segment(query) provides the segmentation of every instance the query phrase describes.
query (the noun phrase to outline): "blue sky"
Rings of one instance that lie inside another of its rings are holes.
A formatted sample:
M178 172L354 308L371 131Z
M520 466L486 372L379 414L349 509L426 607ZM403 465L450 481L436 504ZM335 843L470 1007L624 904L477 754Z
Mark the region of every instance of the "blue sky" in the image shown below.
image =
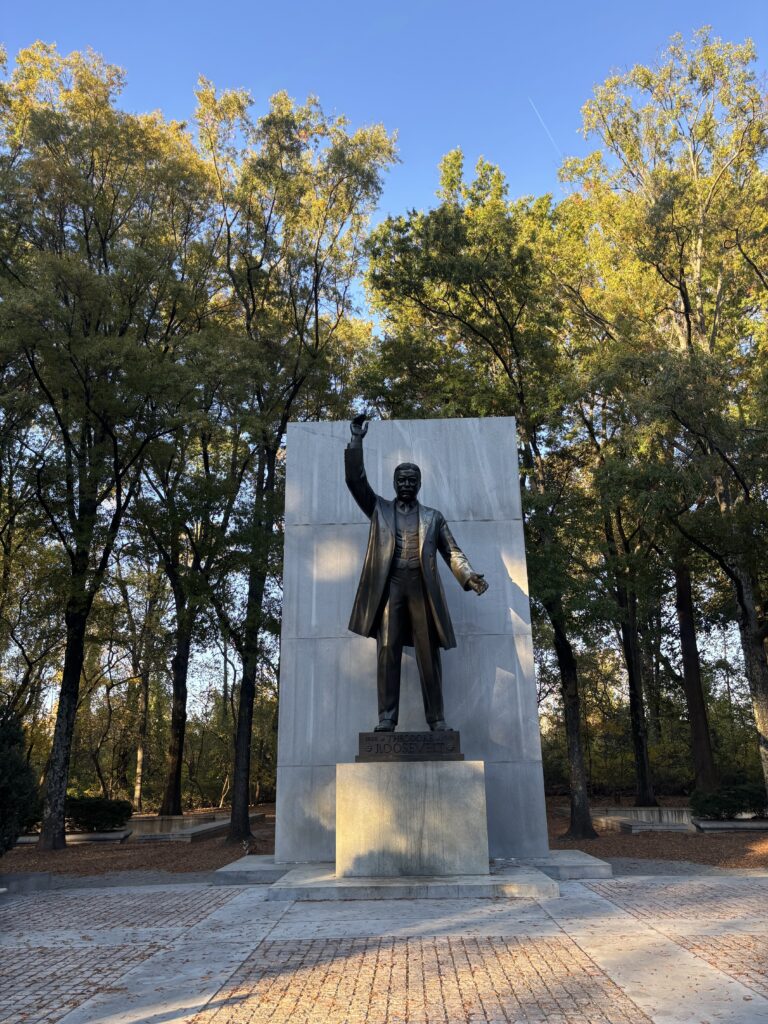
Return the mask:
M0 37L10 54L38 39L56 43L63 52L90 46L128 71L128 86L122 104L132 110L160 109L169 117L188 119L194 110L193 89L200 73L220 87L247 87L261 109L274 91L285 89L298 100L313 92L328 112L345 113L355 125L379 121L398 131L400 164L389 174L382 203L382 214L431 204L437 182L437 163L444 152L461 145L471 166L480 155L503 167L513 195L561 191L556 175L562 156L586 151L579 133L581 105L610 71L653 60L675 31L689 37L695 28L708 23L721 38L740 43L747 35L755 40L761 70L768 60L768 23L759 0L654 0L583 2L472 0L392 0L371 5L363 0L267 3L257 0L222 3L136 0L131 4L29 0L0 21Z

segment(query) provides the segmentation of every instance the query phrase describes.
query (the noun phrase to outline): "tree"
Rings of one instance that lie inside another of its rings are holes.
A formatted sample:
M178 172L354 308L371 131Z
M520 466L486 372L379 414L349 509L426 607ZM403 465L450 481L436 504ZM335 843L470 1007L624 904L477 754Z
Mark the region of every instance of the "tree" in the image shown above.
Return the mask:
M41 847L52 850L64 846L64 802L88 619L127 511L136 494L148 444L167 431L174 414L173 349L178 336L198 328L199 279L208 269L196 243L207 212L203 175L192 142L180 124L165 124L159 115L129 116L114 107L123 75L93 54L61 56L51 47L39 43L19 53L14 71L0 88L0 144L7 199L0 210L0 298L0 325L6 357L26 369L38 407L34 476L37 500L53 537L68 561L68 584L63 606L66 640L55 730L46 781Z
M675 36L658 66L638 66L600 86L584 109L584 132L599 139L602 148L584 160L566 163L565 177L580 187L570 206L581 206L590 271L579 280L570 274L569 293L594 339L621 369L623 400L634 418L637 456L662 468L667 501L662 513L688 544L709 555L730 582L758 732L765 779L768 787L768 664L764 566L759 554L765 544L766 509L765 444L766 435L765 282L764 275L766 178L762 166L768 146L768 114L752 68L755 53L750 42L738 46L715 39L704 28L689 49Z
M11 849L29 821L34 816L37 799L37 787L33 772L25 756L24 733L18 718L0 708L0 856Z
M169 646L169 633L166 622L169 599L165 576L153 557L154 552L146 545L137 544L134 551L120 550L114 560L110 582L119 595L123 620L124 643L129 655L133 688L136 692L136 699L131 701L131 709L136 722L135 735L135 767L132 802L135 811L141 812L143 808L152 676L163 670Z

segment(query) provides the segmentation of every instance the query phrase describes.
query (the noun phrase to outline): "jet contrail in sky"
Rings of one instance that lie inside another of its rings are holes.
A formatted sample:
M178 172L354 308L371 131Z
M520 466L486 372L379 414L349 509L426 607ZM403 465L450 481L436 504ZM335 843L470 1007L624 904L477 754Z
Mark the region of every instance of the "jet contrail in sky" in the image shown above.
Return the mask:
M561 160L563 159L563 154L547 126L542 116L531 98L528 97L529 102L548 137Z

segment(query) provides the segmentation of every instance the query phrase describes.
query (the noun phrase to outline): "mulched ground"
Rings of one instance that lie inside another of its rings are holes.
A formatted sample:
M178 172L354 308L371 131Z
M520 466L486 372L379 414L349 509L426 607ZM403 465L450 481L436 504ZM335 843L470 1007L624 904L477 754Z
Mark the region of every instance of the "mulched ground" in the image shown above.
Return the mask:
M561 838L568 826L568 817L557 813L558 808L567 809L567 801L558 799L548 801L548 820L551 849L580 849L601 859L624 858L692 862L720 868L768 868L768 833L737 833L705 834L681 832L649 832L632 835L598 830L598 838L593 840L566 840Z
M228 844L224 838L215 838L191 843L155 843L151 842L112 844L96 843L71 846L62 851L40 852L33 846L17 847L0 859L0 873L37 872L51 872L55 874L89 876L128 871L183 873L212 871L243 856L242 844ZM251 852L270 853L274 851L274 805L265 805L259 808L267 813L266 821L252 825L255 840L251 844Z
M38 852L35 847L16 848L0 860L0 872L50 872L63 875L88 876L127 871L186 873L211 871L243 856L241 845L230 845L223 839L212 839L190 844L173 843L101 844L80 845L53 853ZM561 813L567 808L567 799L554 798L548 801L550 845L554 849L579 848L601 859L621 858L692 862L719 868L741 868L768 869L768 833L703 835L695 833L653 832L630 835L602 831L596 840L565 840L561 838L568 825L568 818ZM268 818L253 828L255 839L250 848L251 853L272 853L274 849L274 805L264 805Z

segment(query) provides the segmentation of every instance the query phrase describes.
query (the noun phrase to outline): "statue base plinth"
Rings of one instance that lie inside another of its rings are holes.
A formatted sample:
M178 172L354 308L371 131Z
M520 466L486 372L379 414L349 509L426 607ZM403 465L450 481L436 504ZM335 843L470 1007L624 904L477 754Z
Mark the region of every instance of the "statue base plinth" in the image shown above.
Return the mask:
M408 761L402 759L367 763L343 763L336 766L336 877L372 877L486 875L490 872L486 809L484 765L482 761L430 760Z
M360 732L359 737L359 752L355 762L449 761L463 761L464 757L460 748L460 732L453 730L438 730L421 732Z

